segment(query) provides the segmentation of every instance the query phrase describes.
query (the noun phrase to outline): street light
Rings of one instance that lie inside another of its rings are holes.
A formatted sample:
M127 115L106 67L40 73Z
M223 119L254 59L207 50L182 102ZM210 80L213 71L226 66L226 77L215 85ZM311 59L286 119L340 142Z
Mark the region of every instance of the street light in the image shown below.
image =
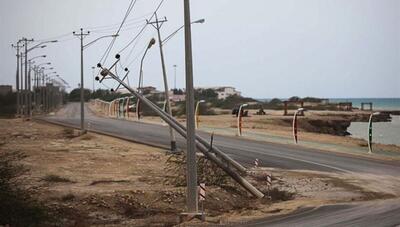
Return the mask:
M153 37L149 42L147 47L142 57L140 67L139 77L139 81L138 88L142 88L140 87L143 86L143 62L146 55L149 49L155 44L156 41Z
M29 76L27 73L28 67L27 65L28 63L27 61L28 53L33 50L37 48L44 48L48 45L44 45L42 44L51 43L55 43L59 41L55 40L41 42L34 46L28 49L27 47L28 45L28 41L33 41L33 39L31 40L27 40L26 38L24 39L25 43L25 76L29 82L28 83L28 95L27 99L28 103L28 113L31 117L32 113L32 98L31 87L30 80L31 82L30 74L29 72ZM41 55L45 57L47 56L43 55ZM33 57L32 59L34 59ZM30 71L30 68L29 69Z
M293 136L295 144L299 143L298 142L297 129L298 128L297 125L297 116L298 114L303 112L306 111L304 108L300 108L296 110L294 114L292 126L293 130Z
M55 43L59 41L57 40L53 40L49 41L45 41L38 44L29 49L28 48L28 52L36 48L43 48L47 46L48 45L44 45L42 44L51 43Z
M41 56L37 56L30 59L27 61L31 61L31 63L33 59L40 58L45 58L48 56L44 55L39 55Z
M42 67L40 68L44 71L45 70L53 70L55 68L53 67L45 68L47 67Z
M242 134L242 110L243 108L248 106L248 104L244 104L240 105L240 106L238 110L237 125L238 132L238 136L241 136Z
M119 35L108 35L102 36L84 45L83 42L84 37L85 37L91 33L89 31L85 33L84 33L82 28L81 28L79 33L77 34L74 30L73 35L78 37L80 40L80 45L81 65L81 74L80 93L81 113L81 132L82 134L86 133L85 127L84 124L84 82L83 63L83 53L84 49L91 45L97 41L104 38L111 37L116 37Z
M149 42L147 47L142 57L140 65L139 80L138 85L138 89L139 93L142 93L144 91L141 89L143 85L143 65L144 59L148 51L156 42L156 41L153 37ZM136 106L136 110L137 120L140 120L140 104L140 99L137 99Z
M168 20L165 18L163 20L159 20L156 13L155 14L155 22L151 22L147 21L147 24L151 24L157 31L159 46L161 62L162 70L163 74L164 88L165 95L166 105L168 108L168 114L172 116L171 103L169 97L169 91L167 78L167 74L165 64L163 49L163 44L166 43L162 40L160 30L161 30L161 26ZM175 134L172 127L170 125L169 128L170 138L171 144L171 151L176 151L176 141ZM182 28L185 26L181 26L181 28L180 28L174 32L164 40L166 41L168 40ZM203 19L192 22L191 24L194 23L204 23L205 19Z
M41 66L42 65L51 65L51 62L46 62L48 63L42 63L37 65L37 67Z
M163 40L162 39L162 44L164 44L175 35L182 29L184 28L184 25L180 27L175 31L173 32ZM196 23L201 24L205 22L205 19L201 19L191 22L191 24L195 24Z
M377 116L381 114L380 112L375 112L371 114L369 119L368 128L368 144L369 152L367 153L371 154L372 152L372 120L373 116Z
M196 104L195 113L195 117L196 121L195 128L198 129L199 117L199 107L200 103L205 103L205 100L199 100Z

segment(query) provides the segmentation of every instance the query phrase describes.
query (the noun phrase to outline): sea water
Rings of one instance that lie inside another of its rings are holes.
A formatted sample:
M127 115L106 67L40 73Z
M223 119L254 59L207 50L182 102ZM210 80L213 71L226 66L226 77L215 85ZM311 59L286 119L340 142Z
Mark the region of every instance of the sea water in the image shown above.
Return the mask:
M333 103L344 102L352 102L353 106L354 107L361 108L361 103L366 103L371 102L373 105L373 109L376 110L400 110L400 98L331 98L330 97L329 102ZM369 106L365 106L365 108L369 108Z
M400 116L396 115L392 115L392 122L373 122L373 142L378 143L385 144L389 144L400 145ZM367 140L368 138L368 122L352 122L347 131L351 134L352 137L359 138Z

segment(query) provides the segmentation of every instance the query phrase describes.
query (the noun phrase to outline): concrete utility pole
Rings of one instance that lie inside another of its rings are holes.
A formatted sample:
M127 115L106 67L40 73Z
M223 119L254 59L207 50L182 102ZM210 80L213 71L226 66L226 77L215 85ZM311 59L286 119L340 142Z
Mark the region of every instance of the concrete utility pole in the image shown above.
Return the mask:
M147 21L147 23L151 25L157 30L158 38L160 52L161 62L163 75L165 94L165 98L166 104L168 111L168 112L172 117L171 102L170 104L169 93L168 82L167 77L164 58L163 47L160 31L161 27L162 27L163 23L167 22L167 19L165 18L162 20L158 20L157 14L155 12L155 17L156 21L152 22ZM173 128L169 125L169 129L171 144L171 151L176 151L176 141L175 134Z
M195 131L194 104L193 74L192 52L191 33L190 5L189 0L184 0L184 13L185 47L185 60L186 82L186 110L187 132L187 205L188 213L198 214L198 207L197 184L197 173L196 154Z
M94 94L95 88L95 68L96 67L92 66L92 70L93 80L93 87L92 91Z
M24 97L25 92L24 87L23 64L23 53L21 50L20 57L20 112L21 116L24 115ZM20 40L21 42L23 41L21 40Z
M33 39L31 39L23 38L22 41L23 39L25 50L25 88L26 92L25 97L26 102L25 105L27 109L26 112L27 115L31 116L32 113L31 108L31 98L30 80L28 73L28 42L33 42Z
M80 39L81 63L81 74L80 93L81 111L81 132L84 133L86 132L84 122L84 84L83 65L83 51L84 49L83 40L86 36L90 34L90 32L89 31L85 32L84 33L82 28L81 28L79 33L75 34L77 33L73 32L73 35L78 37Z
M20 81L20 48L24 47L22 46L24 45L20 45L20 41L18 41L16 45L14 45L12 44L11 46L16 49L17 64L16 75L16 92L17 96L16 111L17 116L19 116L21 113L20 104L21 100Z
M176 79L177 65L173 65L174 69L174 86L175 92L177 88L176 85Z

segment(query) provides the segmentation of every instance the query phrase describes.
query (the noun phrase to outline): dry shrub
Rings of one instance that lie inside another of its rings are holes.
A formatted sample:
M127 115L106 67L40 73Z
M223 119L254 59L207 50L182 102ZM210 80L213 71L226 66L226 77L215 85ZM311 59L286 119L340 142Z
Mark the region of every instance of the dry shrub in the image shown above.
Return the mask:
M47 208L32 197L33 192L30 189L23 186L20 177L25 174L28 170L18 163L22 159L26 157L23 153L17 152L4 152L0 151L0 226L4 225L17 226L39 226L49 220L49 216L47 214Z
M74 130L75 129L69 128L64 128L62 134L63 132L64 137L71 139L75 137Z
M42 178L43 181L54 183L69 183L74 182L70 180L70 179L56 175L52 174L49 174Z
M230 178L223 170L214 163L202 155L197 155L196 158L197 165L198 183L206 183L207 185L222 186L227 184ZM166 184L167 183L177 186L186 186L186 154L171 154L167 160L165 169L168 176Z

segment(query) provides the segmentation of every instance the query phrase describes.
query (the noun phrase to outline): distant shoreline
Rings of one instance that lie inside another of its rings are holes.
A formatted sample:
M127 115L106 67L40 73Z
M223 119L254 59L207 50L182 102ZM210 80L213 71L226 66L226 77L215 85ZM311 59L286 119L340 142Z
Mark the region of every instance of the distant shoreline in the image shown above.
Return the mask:
M345 102L352 102L354 108L361 108L361 103L364 102L372 102L373 104L373 109L376 110L386 110L384 111L392 110L397 111L395 110L400 110L400 98L325 98L323 99L328 99L330 103ZM267 102L273 100L269 98L257 98L256 100L263 102ZM288 98L283 98L279 100L285 101L289 99Z

